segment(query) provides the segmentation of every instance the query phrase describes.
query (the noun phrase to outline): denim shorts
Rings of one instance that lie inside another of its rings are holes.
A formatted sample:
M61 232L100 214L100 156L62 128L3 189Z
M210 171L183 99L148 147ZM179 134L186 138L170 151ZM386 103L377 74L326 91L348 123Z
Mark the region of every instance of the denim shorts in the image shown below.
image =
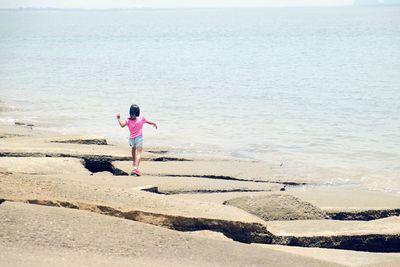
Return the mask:
M143 146L143 136L138 136L134 138L130 138L129 140L129 143L132 148L142 148Z

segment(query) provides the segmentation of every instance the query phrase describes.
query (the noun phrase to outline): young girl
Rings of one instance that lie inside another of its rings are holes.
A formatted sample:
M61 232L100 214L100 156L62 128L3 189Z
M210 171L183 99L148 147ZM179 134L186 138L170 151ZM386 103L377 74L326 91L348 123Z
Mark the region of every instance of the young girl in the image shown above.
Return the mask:
M129 143L132 148L133 168L131 175L140 176L141 174L138 168L140 161L141 155L143 148L143 141L142 128L145 123L152 125L153 127L157 129L157 124L149 121L144 118L145 117L140 116L140 110L139 106L134 104L135 105L131 105L129 113L130 117L126 121L122 121L119 114L117 114L117 118L120 125L122 127L128 126L130 133Z

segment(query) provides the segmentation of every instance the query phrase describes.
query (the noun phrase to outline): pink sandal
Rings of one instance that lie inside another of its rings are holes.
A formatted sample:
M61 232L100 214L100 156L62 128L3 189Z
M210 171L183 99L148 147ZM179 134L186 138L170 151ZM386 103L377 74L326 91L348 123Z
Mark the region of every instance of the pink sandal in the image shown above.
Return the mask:
M141 176L141 172L137 169L135 169L131 172L131 176Z

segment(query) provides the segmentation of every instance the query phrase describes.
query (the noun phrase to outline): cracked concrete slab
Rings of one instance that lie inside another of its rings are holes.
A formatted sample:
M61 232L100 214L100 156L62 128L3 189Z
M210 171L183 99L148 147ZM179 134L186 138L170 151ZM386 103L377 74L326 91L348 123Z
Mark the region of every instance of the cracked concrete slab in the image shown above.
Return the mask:
M385 264L382 266L388 266L395 267L399 266L400 260L400 253L375 253L358 251L354 251L335 249L314 248L310 248L289 246L275 245L257 244L253 244L253 246L262 247L274 250L279 251L290 253L297 255L301 255L316 259L323 260L343 265L344 266L358 267L373 264Z
M101 136L66 136L68 137L64 137L52 138L51 137L50 142L57 143L64 143L77 144L96 145L108 145L108 144L105 138Z
M321 209L309 203L287 194L280 194L274 193L274 194L255 196L247 196L230 199L224 202L225 205L235 206L259 217L266 221L283 220L318 220L327 219L328 217Z
M331 187L325 188L317 188L302 187L298 188L292 188L283 192L279 192L279 194L294 196L319 208L332 218L339 220L370 220L400 215L400 197L396 195L390 195L378 191L362 190L357 188L341 189ZM222 203L230 199L242 197L259 196L267 196L275 192L229 192L217 194L200 194L178 195L176 197L186 198L215 203Z
M52 175L56 174L61 175L67 180L75 179L85 183L89 183L93 180L97 180L107 186L114 186L122 183L126 186L144 186L150 184L157 186L160 192L171 194L186 193L214 192L267 191L278 191L284 186L276 183L260 183L237 181L208 179L204 179L195 177L155 177L144 175L140 177L115 177L109 172L102 172L96 173L91 177L79 177L82 175L89 175L90 173L84 166L84 161L73 158L55 158L23 157L0 157L0 172L7 173L33 174L35 175L42 174L46 175L48 174ZM100 176L104 177L102 182L100 179L93 179Z
M141 177L113 176L110 172L113 163L129 172L131 167L129 147L124 146L100 145L86 137L57 137L37 136L8 136L0 140L0 176L0 198L17 201L25 201L32 204L56 206L61 210L77 209L81 212L88 211L121 218L160 226L181 231L211 230L242 242L256 242L269 243L273 241L280 244L310 246L329 246L338 248L345 242L353 242L356 246L346 246L347 249L369 250L371 242L383 247L387 245L392 246L399 241L399 235L395 235L395 239L387 238L388 233L377 227L373 237L363 236L354 242L343 236L316 236L273 236L269 231L269 225L265 221L238 208L221 205L218 201L226 197L249 195L268 195L268 192L239 192L249 190L278 190L283 183L290 185L298 185L302 183L322 184L327 182L326 177L291 172L285 169L289 164L271 164L222 160L182 161L167 161L181 159L170 157L165 151L144 154L146 160L142 162L141 169L145 175ZM149 185L156 186L164 193L185 193L186 197L159 195L139 190ZM92 165L92 175L79 163L82 158L87 166ZM203 234L205 239L219 240L216 234ZM226 192L230 193L216 194L202 194L202 192ZM289 185L283 194L292 194ZM98 168L97 163L101 167L106 161L108 168ZM21 157L14 161L12 155ZM354 223L349 229L359 226ZM22 158L30 155L36 158ZM300 225L301 232L306 228ZM53 143L60 139L62 143ZM35 170L27 173L26 169ZM310 228L320 226L316 224ZM30 144L29 150L25 149ZM10 202L6 201L1 206Z
M211 160L213 161L198 161L178 162L174 161L162 162L150 162L146 161L141 163L141 171L149 175L170 176L185 176L211 178L222 180L239 180L265 182L271 182L291 184L314 183L321 183L317 181L307 178L294 176L289 178L277 175L277 170L272 170L270 166L264 163L255 162L237 161ZM132 166L131 161L114 161L114 166L128 172Z
M13 173L32 174L34 175L39 174L69 174L80 175L84 174L88 175L90 173L83 166L81 160L73 158L49 158L27 157L0 157L0 169L3 172Z
M222 204L226 201L230 199L242 197L255 196L263 196L268 195L271 193L277 193L275 192L223 192L219 193L214 193L192 194L178 194L174 196L185 199L191 199L200 201L207 202ZM279 192L282 193L284 192Z
M170 194L194 193L221 192L231 192L272 191L279 191L282 185L271 183L273 184L265 183L259 184L259 183L236 181L208 179L193 177L164 177L144 176L129 178L133 181L129 182L133 184L143 185L150 184L158 187L159 192Z
M367 190L361 190L356 188L346 189L339 189L329 188L323 189L304 188L300 189L292 190L289 193L303 200L311 203L326 211L355 211L368 210L391 209L400 208L400 196L396 195L391 195L383 193L383 192Z
M295 246L343 249L374 252L400 252L400 217L396 216L387 218L369 221L336 221L332 220L294 221L277 221L269 222L268 228L273 236L272 244Z
M134 188L141 184L129 183L128 179L133 177L124 177L130 186L124 183L108 186L121 177L113 176L109 180L100 182L93 180L93 176L87 175L70 177L67 175L62 176L58 175L3 175L0 176L0 197L7 199L32 199L57 200L82 201L80 202L94 203L121 208L125 210L137 210L161 214L176 216L205 218L231 221L240 221L250 223L263 223L262 220L239 209L222 205L192 200L184 200L170 196L156 194L148 192L139 191Z
M100 266L114 261L112 265L141 264L152 266L263 266L342 266L328 261L309 258L293 254L239 243L228 240L220 240L187 234L145 224L83 211L17 203L5 202L0 207L0 232L1 244L0 265L9 266L42 266L51 264L53 266L82 266L88 262L88 266ZM18 260L20 256L25 257L23 262ZM68 264L62 258L66 257ZM61 257L58 261L54 259Z
M306 188L302 189L295 189L290 191L291 194L303 200L317 205L329 215L332 219L343 220L371 220L393 216L400 216L400 195L389 195L379 191L361 190L357 188L345 189L319 188L320 189Z
M370 221L347 221L325 220L309 220L287 221L274 221L268 222L268 230L272 233L277 236L313 237L318 236L363 235L373 235L377 234L392 235L400 235L400 216L396 216Z
M53 143L61 138L48 135L39 136L35 135L36 136L26 136L15 138L0 138L0 154L3 156L26 157L32 156L37 157L51 157L64 156L81 158L87 156L101 156L105 157L129 160L131 157L130 150L122 146L98 145L94 144L72 143ZM78 142L79 138L76 136L72 139ZM80 140L85 140L86 136L82 136ZM147 152L143 156L148 157Z

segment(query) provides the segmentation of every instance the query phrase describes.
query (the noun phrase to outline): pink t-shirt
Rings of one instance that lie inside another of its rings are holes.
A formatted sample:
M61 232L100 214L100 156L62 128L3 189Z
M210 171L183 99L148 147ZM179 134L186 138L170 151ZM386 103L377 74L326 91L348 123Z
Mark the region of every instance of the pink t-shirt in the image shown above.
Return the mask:
M126 125L128 126L130 133L130 138L134 138L140 136L142 136L142 132L143 124L146 123L146 119L143 117L140 116L133 120L129 119L126 120Z

